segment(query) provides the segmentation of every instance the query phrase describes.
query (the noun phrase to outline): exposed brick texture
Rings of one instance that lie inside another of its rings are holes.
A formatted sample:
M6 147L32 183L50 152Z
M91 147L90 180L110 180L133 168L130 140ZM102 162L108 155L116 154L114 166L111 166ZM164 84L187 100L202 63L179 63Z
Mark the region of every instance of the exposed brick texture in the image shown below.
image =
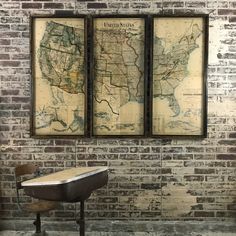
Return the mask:
M86 217L94 219L103 219L154 220L158 219L203 220L228 220L236 217L236 148L236 98L235 94L236 76L236 26L235 21L236 5L234 0L202 1L183 0L179 1L124 0L120 1L97 1L75 0L34 1L2 0L0 4L0 175L0 219L26 219L29 215L18 211L15 197L13 167L20 163L34 162L40 166L44 173L48 173L69 167L78 166L109 165L109 185L94 192L86 204ZM29 16L33 14L52 14L58 11L73 12L81 14L94 13L146 13L210 13L209 42L208 91L208 137L204 139L104 139L81 139L75 140L59 139L30 139L30 83ZM72 219L76 213L74 204L64 204L61 208L48 215L49 220L59 219L64 220Z

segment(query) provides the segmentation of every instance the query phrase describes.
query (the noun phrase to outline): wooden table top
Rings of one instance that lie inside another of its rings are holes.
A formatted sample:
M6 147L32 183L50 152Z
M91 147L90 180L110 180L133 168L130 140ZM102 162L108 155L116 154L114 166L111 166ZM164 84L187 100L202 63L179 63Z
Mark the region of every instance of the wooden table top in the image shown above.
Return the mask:
M31 186L50 185L57 185L67 183L84 178L88 177L89 176L94 175L98 173L103 172L108 170L108 167L101 167L95 166L97 167L79 167L67 169L49 174L47 175L34 178L33 179L22 182L22 186Z

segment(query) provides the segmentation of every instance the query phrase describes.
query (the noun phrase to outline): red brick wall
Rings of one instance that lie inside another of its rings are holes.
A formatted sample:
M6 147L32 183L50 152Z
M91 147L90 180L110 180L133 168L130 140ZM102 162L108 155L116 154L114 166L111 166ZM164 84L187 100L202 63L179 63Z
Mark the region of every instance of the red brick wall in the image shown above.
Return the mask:
M236 25L236 4L234 0L224 1L161 1L101 1L71 0L13 1L1 0L0 5L0 148L0 218L5 219L22 219L28 215L19 212L16 203L13 170L18 163L35 162L47 173L68 167L79 166L108 165L110 169L108 186L96 191L86 203L87 217L92 218L112 219L153 220L159 219L218 220L228 220L236 217L236 124ZM30 90L29 32L29 14L52 14L59 11L73 11L77 13L161 13L210 13L209 37L208 102L208 137L204 139L94 139L81 140L31 139L29 133L30 101L31 103ZM60 209L52 213L50 219L66 219L74 217L76 211L74 204L64 204Z

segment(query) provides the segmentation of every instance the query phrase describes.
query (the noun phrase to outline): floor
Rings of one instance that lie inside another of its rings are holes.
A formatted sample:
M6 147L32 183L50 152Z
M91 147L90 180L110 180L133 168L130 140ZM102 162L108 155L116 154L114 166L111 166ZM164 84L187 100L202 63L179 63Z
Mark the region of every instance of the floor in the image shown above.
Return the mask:
M176 222L160 222L162 221L154 222L137 222L105 221L101 221L97 222L88 222L85 236L236 236L236 222ZM47 231L47 236L79 236L79 232L76 232L77 229L73 227L70 227L71 225L64 226L63 224L56 224L44 225ZM15 231L10 230L6 228L2 231L0 231L0 236L29 236L33 235L33 230L24 228L22 224L23 231L22 229ZM19 225L16 225L16 229L19 229Z
M200 234L196 232L194 232L190 234L183 234L185 233L178 234L172 233L174 234L163 234L151 232L150 233L140 232L133 233L131 232L115 232L111 233L107 232L90 232L85 235L87 236L173 236L171 235L176 236L235 236L236 234L236 233L225 233L221 232L217 233L208 233ZM33 232L27 232L27 233L20 231L0 231L0 236L32 236L33 234ZM47 236L79 236L79 234L74 232L69 231L61 232L59 232L51 231L47 233Z

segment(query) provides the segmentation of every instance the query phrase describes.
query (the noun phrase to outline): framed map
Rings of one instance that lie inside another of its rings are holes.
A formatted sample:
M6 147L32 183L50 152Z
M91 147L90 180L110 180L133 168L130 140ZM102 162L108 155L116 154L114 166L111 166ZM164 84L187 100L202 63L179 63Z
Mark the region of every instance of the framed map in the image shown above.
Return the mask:
M32 62L31 66L32 72L32 91L33 99L31 123L31 136L42 136L46 135L57 136L72 136L85 135L87 123L86 118L87 108L86 95L87 88L86 80L87 69L86 62L86 22L85 18L81 16L67 17L31 17L31 48Z
M151 72L152 81L151 82L151 130L152 136L161 136L165 135L178 136L206 136L206 118L207 114L206 91L207 46L208 44L208 17L204 15L199 15L195 16L154 16L152 19L152 35Z
M92 35L91 62L90 68L92 69L91 76L91 81L93 85L92 104L92 135L97 136L144 136L146 131L145 127L146 105L146 80L147 73L146 68L147 52L146 48L147 28L147 19L145 16L129 15L109 16L94 16L92 19L92 27L91 31Z

